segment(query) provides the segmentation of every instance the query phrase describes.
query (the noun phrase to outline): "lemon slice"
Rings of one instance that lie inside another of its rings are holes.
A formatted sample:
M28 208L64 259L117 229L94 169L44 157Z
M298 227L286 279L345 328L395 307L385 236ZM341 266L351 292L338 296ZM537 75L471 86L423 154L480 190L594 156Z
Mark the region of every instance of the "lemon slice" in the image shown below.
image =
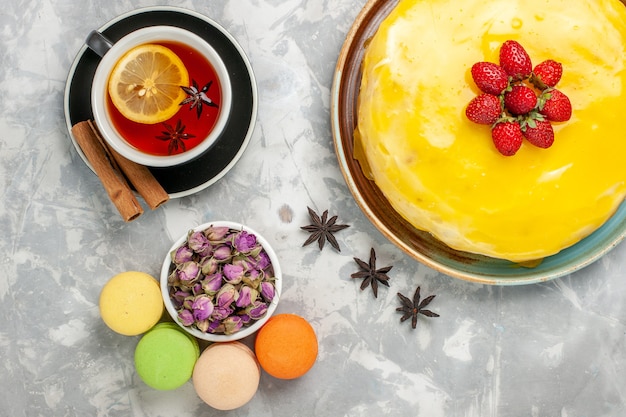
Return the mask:
M153 44L145 44L136 47L125 53L115 65L109 77L108 90L113 104L124 117L132 121L145 124L154 124L162 122L172 117L180 108L179 104L187 96L180 86L189 86L189 75L181 59L170 49L161 45Z

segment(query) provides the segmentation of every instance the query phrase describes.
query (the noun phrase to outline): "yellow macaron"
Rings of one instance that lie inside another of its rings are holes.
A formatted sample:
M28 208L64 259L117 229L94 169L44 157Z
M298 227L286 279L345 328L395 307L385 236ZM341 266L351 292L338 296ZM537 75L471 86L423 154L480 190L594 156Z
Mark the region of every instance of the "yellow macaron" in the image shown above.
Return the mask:
M99 303L100 314L106 325L114 331L123 335L132 336L144 333L154 326L160 319L163 313L164 306L160 288L157 280L149 274L135 271L127 271L114 276L104 285L100 294Z

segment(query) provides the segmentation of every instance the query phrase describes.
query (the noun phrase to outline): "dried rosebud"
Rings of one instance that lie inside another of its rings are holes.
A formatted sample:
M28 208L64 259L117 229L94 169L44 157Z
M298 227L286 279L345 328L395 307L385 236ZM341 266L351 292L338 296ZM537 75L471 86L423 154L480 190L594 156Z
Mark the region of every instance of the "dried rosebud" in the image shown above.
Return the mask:
M268 255L265 251L261 251L257 257L257 261L255 265L256 268L260 270L265 270L271 263L270 259Z
M216 295L216 306L223 307L228 306L234 302L238 297L238 292L234 285L228 283L223 285Z
M209 241L215 243L222 243L225 237L230 231L229 227L217 227L211 226L204 232Z
M202 287L205 293L211 296L215 295L221 289L222 285L222 274L218 272L214 274L206 276L202 281Z
M180 247L175 251L170 254L172 261L176 264L180 264L191 261L193 257L194 253L186 244Z
M210 275L215 273L217 271L218 267L218 263L216 259L212 257L204 257L200 262L200 266L202 274L206 275Z
M242 321L241 317L235 316L231 316L221 321L224 326L224 333L227 334L231 334L235 333L241 329L243 325L243 321Z
M225 261L231 258L232 257L231 252L231 248L226 245L222 245L215 249L213 256L217 261Z
M257 299L258 295L258 291L245 285L240 288L238 297L236 301L236 306L242 308L246 307L250 305Z
M196 281L193 285L191 289L192 289L192 294L195 295L203 294L204 293L202 283Z
M184 285L189 285L200 276L200 269L198 265L194 262L186 262L179 268L177 272L178 278Z
M262 250L262 248L257 242L257 245L246 252L239 252L239 257L246 260L246 262L249 266L249 268L255 268L258 262L258 257Z
M181 308L191 311L194 298L192 295L191 297L184 298Z
M177 287L181 285L180 281L178 277L177 270L172 270L169 276L168 277L168 285L173 287Z
M234 310L230 305L224 306L220 306L218 305L214 307L214 310L211 316L212 321L213 320L222 320L230 316L234 311Z
M260 319L266 314L268 307L264 302L258 300L253 302L250 306L246 308L245 313L249 315L251 319L256 320Z
M256 246L256 236L245 231L240 231L242 232L237 233L233 239L233 245L236 251L243 253L251 252Z
M209 321L207 328L203 331L210 333L224 333L224 326L221 321L217 320L213 321Z
M170 291L170 296L176 307L177 307L181 306L186 298L191 296L192 295L190 292L181 290L176 290L174 291Z
M247 256L243 256L239 255L234 257L231 262L233 266L234 265L242 267L244 271L254 268L255 263L253 259Z
M195 321L191 311L185 309L178 311L178 317L181 322L184 326L191 326L194 322Z
M193 316L196 321L200 321L208 319L212 315L214 308L213 304L208 296L199 296L195 298L192 304Z
M265 301L270 302L274 299L275 295L275 287L271 282L263 281L260 285L260 291L261 295Z
M210 321L208 320L200 320L202 321L197 321L195 324L198 329L199 330L206 333L208 330L210 325Z
M191 231L188 236L187 244L191 250L192 250L196 253L203 253L206 251L211 249L210 243L204 233L197 231Z
M239 313L238 315L241 319L244 324L246 324L250 323L251 319L249 315L244 312L243 313Z
M226 264L223 267L223 273L226 283L236 284L240 283L244 275L244 267L240 265Z
M251 288L258 289L259 286L262 280L262 277L260 272L254 269L249 271L248 272L244 277L242 281L243 281L243 283L251 287Z

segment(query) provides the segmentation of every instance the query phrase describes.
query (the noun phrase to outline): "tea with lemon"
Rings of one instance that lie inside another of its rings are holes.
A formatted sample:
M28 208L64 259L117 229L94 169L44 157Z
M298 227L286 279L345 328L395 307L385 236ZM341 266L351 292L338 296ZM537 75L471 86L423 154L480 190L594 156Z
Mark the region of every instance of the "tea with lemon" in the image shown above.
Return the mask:
M174 155L190 150L203 141L215 126L221 109L222 93L220 83L216 71L211 64L201 53L186 45L174 42L160 42L158 43L141 45L130 50L117 62L110 75L107 104L112 124L119 133L130 145L143 152L159 156Z

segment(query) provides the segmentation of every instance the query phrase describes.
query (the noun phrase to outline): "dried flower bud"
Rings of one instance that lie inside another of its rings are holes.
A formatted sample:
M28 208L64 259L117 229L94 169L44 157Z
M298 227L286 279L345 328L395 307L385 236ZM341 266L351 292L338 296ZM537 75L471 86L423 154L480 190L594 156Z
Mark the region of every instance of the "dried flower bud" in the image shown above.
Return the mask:
M255 267L260 270L265 270L271 263L269 256L265 251L261 251L257 257L257 262L255 266Z
M244 267L240 265L226 264L223 267L223 272L226 283L236 284L240 283L243 277L244 273Z
M168 285L172 287L178 287L182 284L181 283L178 277L177 271L175 268L170 274L168 277Z
M195 295L203 294L204 293L203 289L202 284L201 282L196 281L193 285L191 289L192 290L192 294Z
M251 321L251 319L249 315L244 312L243 313L239 313L238 315L241 319L244 324L244 325L250 323Z
M260 285L260 291L261 295L265 301L270 302L274 299L275 295L275 287L272 282L263 281Z
M209 241L203 232L195 231L191 231L188 236L187 244L191 250L192 250L196 253L203 253L206 251L212 249Z
M178 317L181 322L184 326L191 326L194 322L195 321L191 311L185 309L178 311Z
M233 239L233 245L236 251L243 253L249 252L256 247L256 236L245 231L240 231L242 232L237 233Z
M266 314L268 307L263 301L257 300L250 305L245 311L250 317L253 320L257 320L261 318Z
M208 296L201 296L196 297L192 304L193 316L196 321L200 321L208 319L212 315L214 308L214 306L211 300Z
M242 308L246 307L252 304L258 297L258 291L248 286L245 285L240 288L238 297L236 301L236 306Z
M174 304L177 308L181 306L186 298L191 296L192 295L190 292L181 290L176 290L174 291L170 291L170 296Z
M241 329L243 325L243 322L240 316L231 316L221 321L224 326L224 333L227 334L231 334L235 333Z
M195 324L198 329L199 330L203 332L207 332L210 326L211 322L208 320L202 320L195 323Z
M254 269L249 271L248 272L244 277L243 280L242 280L244 284L252 288L257 289L258 289L259 286L262 280L262 276L260 272Z
M226 306L220 306L218 305L214 307L214 310L211 316L211 319L215 321L215 320L219 321L224 319L230 316L234 311L234 310L230 305Z
M195 262L186 262L179 268L177 272L178 278L182 283L189 286L192 282L198 278L200 274L200 270L198 266Z
M186 245L180 247L175 251L170 254L172 261L176 264L181 264L187 262L192 261L193 255L193 251Z
M222 280L223 278L220 272L207 276L203 279L202 284L203 289L208 295L212 296L216 294L221 289L222 285Z
M225 261L231 258L231 248L226 245L222 245L215 249L213 256L217 261Z
M250 258L251 257L238 255L233 258L231 262L233 266L234 265L242 267L244 271L246 271L252 268L254 268L255 262Z
M207 276L213 274L217 271L218 267L218 263L216 259L212 257L204 257L200 262L200 266L202 274L207 275Z
M194 298L195 297L192 296L185 298L183 301L181 308L191 311L192 311L192 306Z
M217 320L213 321L209 321L208 326L204 331L210 333L224 333L224 326L221 321Z
M216 306L223 307L228 306L234 302L238 297L238 292L234 285L228 283L223 285L221 289L218 292L216 296Z
M208 238L210 242L215 243L223 243L225 237L230 231L230 227L218 227L210 226L205 232L206 237Z

